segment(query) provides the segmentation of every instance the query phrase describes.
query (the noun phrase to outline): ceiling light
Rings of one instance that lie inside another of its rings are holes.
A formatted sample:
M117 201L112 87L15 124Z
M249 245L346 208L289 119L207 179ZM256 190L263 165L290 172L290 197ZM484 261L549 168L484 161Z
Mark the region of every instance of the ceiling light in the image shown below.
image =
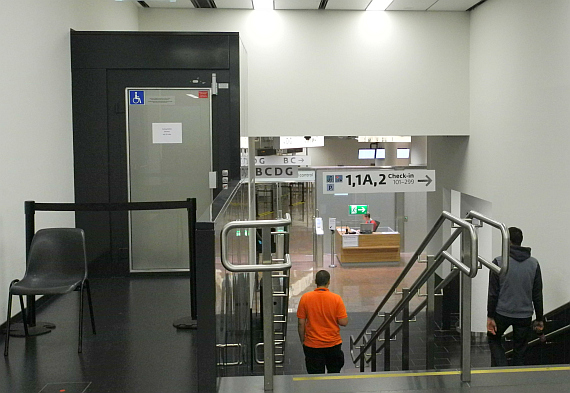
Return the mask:
M383 11L387 9L389 5L394 1L392 0L373 0L366 9L368 11Z
M273 10L273 0L253 0L254 9L257 10Z

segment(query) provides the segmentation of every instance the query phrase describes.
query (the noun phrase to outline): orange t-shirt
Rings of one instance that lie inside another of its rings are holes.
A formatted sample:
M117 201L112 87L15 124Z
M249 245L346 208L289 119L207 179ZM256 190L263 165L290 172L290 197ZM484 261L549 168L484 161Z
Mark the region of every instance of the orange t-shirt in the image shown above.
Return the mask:
M301 319L306 319L304 345L314 348L325 348L334 346L342 343L340 332L340 328L337 321L347 317L346 309L340 296L329 291L327 288L321 287L311 292L305 293L301 298L298 308L297 317Z

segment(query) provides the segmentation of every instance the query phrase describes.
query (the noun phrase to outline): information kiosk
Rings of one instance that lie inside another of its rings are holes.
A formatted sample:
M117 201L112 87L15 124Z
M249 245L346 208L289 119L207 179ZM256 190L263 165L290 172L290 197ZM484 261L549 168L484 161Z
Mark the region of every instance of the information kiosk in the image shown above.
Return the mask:
M361 233L360 230L356 230L344 226L336 227L335 236L335 252L341 264L360 263L389 262L400 262L400 234L388 227L379 227L376 232L368 234Z

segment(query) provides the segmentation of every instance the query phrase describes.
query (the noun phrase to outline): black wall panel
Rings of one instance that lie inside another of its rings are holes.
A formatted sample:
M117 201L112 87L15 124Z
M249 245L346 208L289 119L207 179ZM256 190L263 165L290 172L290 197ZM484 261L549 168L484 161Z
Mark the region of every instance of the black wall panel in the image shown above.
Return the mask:
M127 172L125 106L124 92L126 87L211 87L211 73L216 72L218 83L229 83L229 89L220 89L218 95L212 97L212 122L213 166L221 180L221 169L228 169L232 180L239 179L239 126L240 122L239 81L239 37L237 33L155 33L133 32L83 32L71 31L74 144L75 186L75 202L127 202ZM95 213L77 212L75 223L86 231L91 274L103 276L129 275L128 256L128 213Z
M109 175L107 125L107 110L106 105L101 105L106 99L106 70L96 69L85 69L83 70L73 70L73 84L72 89L73 101L74 159L75 201L84 203L109 202ZM76 226L87 231L89 242L87 250L89 261L109 260L111 247L110 230L110 217L108 212L84 212L76 214Z
M71 32L72 69L86 68L157 69L230 69L230 40L234 40L238 37L238 33L159 33L131 32Z

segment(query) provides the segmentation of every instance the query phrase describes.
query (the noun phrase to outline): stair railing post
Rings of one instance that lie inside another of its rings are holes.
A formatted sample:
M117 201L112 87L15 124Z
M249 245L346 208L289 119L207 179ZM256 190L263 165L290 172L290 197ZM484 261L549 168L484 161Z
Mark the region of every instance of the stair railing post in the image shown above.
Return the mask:
M461 370L461 378L462 382L467 382L471 381L471 308L472 280L467 274L461 273L461 278L460 282L461 288L461 360L460 364ZM464 228L462 234L462 262L465 264L471 260L472 253L477 252L477 250L473 250L471 246L471 238L468 229Z
M384 339L384 371L390 371L391 366L390 362L391 356L390 346L391 342L391 337L390 325L388 324L385 330ZM385 320L387 320L391 317L391 313L385 313Z
M435 275L431 275L428 279L426 284L427 288L426 322L426 369L429 370L434 368L435 351L435 320L434 316L435 308ZM426 269L430 269L435 262L435 257L432 255L427 255L427 265Z
M404 307L402 313L403 317L402 324L403 324L402 329L402 370L409 370L409 329L410 319L409 306L409 302L407 302ZM404 288L403 291L402 298L405 300L410 292L409 288Z
M372 343L371 350L371 371L376 373L377 369L377 352L376 354L377 346L377 339L374 339ZM375 334L377 330L372 330L372 338Z
M273 383L275 366L274 335L273 295L273 283L271 271L264 271L262 276L263 282L263 319L264 365L264 391L273 391ZM272 264L271 253L271 227L262 227L262 264Z

